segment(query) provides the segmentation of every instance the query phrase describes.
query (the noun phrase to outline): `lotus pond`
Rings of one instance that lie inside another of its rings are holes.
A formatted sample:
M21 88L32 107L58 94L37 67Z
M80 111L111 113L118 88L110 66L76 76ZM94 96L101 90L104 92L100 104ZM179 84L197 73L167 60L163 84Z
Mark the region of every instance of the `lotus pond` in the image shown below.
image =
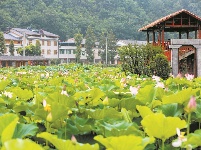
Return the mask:
M31 66L20 68L1 68L0 73L0 146L2 150L40 150L44 149L73 150L102 150L106 149L115 150L149 150L160 149L164 150L175 149L198 149L201 145L201 131L200 127L201 117L201 78L194 78L190 75L174 77L163 80L156 76L151 77L146 77L135 75L125 75L119 67L103 68L99 66L86 66L71 64L70 65L50 66L45 67L39 66Z

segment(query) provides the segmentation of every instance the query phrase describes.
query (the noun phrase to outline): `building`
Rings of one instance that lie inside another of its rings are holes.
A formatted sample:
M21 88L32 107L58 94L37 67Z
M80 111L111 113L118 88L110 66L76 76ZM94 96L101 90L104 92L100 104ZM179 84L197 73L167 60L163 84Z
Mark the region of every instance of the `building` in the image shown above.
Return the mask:
M172 70L173 75L175 76L179 73L183 73L184 74L188 73L190 74L194 74L194 76L201 76L201 65L199 65L201 62L201 18L190 12L184 9L182 9L159 19L139 29L139 31L146 32L147 34L147 42L152 44L155 45L161 46L163 49L165 54L170 62L171 62ZM178 38L171 39L167 38L167 32L178 34ZM152 42L149 41L150 37L150 34L152 38Z
M41 29L39 30L33 30L28 28L26 29L16 28L12 28L4 34L4 35L6 46L5 52L4 55L10 55L9 50L9 45L11 40L15 41L14 42L14 46L15 50L14 55L17 56L19 55L16 50L21 47L24 48L29 45L31 44L35 45L37 40L40 42L41 46L41 55L46 58L52 58L50 59L58 58L58 44L59 36L55 34L51 33Z
M60 42L59 45L59 59L61 60L61 64L62 63L76 62L76 47L75 40L76 39L72 38L66 41ZM98 47L98 41L97 43L96 41L95 46L92 51L94 54L94 63L98 63L101 62L101 58L98 54L98 52L100 49ZM81 56L80 60L83 62L87 62L87 59L86 54L87 56L85 49L85 47L84 47L86 39L83 39L81 45Z

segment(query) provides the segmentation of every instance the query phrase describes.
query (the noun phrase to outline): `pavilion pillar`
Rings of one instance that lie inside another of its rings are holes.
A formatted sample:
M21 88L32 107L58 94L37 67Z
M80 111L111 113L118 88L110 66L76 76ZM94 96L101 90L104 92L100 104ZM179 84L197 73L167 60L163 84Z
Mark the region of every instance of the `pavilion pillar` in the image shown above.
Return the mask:
M147 30L147 43L149 43L149 32Z
M197 30L195 30L195 39L199 38L199 36Z
M181 39L181 32L179 32L179 39Z
M194 45L194 46L196 49L195 55L194 60L195 58L194 63L196 65L194 65L196 72L195 70L195 75L196 77L200 77L201 75L201 65L199 65L201 62L201 45Z
M165 40L164 37L164 28L163 26L162 33L162 48L164 49Z
M179 71L179 48L183 45L169 45L169 48L171 48L172 53L171 51L172 57L170 58L172 58L171 62L172 70L172 74L176 77L178 75Z
M0 68L2 68L2 64L0 60Z
M8 67L8 61L6 61L6 67Z
M155 31L153 29L153 36L152 39L154 45L155 43Z
M189 39L189 31L186 32L187 39Z
M158 44L160 47L161 43L161 31L159 29L158 41Z

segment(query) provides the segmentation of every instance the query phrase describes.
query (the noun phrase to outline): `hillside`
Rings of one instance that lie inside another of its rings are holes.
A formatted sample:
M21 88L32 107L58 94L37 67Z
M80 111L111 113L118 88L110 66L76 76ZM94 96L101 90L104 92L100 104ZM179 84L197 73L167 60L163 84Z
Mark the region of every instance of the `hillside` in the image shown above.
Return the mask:
M0 30L5 31L7 27L15 27L26 28L31 26L31 28L43 29L59 35L62 40L65 40L66 38L73 37L74 34L79 32L85 35L86 30L89 25L93 27L95 32L97 36L103 31L108 30L112 30L118 39L128 39L145 40L145 35L137 30L147 24L159 18L181 9L185 9L192 12L201 17L200 7L201 9L201 1L197 0L191 0L191 3L187 0L148 0L144 1L140 0L82 0L0 0Z

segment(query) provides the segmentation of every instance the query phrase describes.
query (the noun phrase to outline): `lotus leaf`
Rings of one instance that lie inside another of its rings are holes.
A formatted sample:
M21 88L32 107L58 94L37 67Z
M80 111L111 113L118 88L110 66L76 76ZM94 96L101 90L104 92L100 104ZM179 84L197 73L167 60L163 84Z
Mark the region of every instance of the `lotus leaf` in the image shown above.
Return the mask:
M155 87L154 89L153 85L146 85L144 88L140 88L137 95L136 94L136 99L139 100L142 105L146 105L149 104L154 100L155 96Z
M37 137L43 138L47 140L53 144L58 150L99 150L99 145L97 144L92 145L88 144L82 144L77 142L77 143L74 142L70 140L66 140L60 139L56 136L46 132L38 134L37 133Z
M163 104L173 103L177 103L182 104L189 101L190 97L193 95L195 95L196 91L194 90L191 89L193 88L187 88L189 89L185 89L181 91L179 91L179 92L168 96L164 96L162 99Z
M149 115L154 114L149 107L145 106L143 106L137 105L136 107L140 114L142 118L143 118Z
M15 131L13 135L13 138L23 138L29 135L34 136L38 130L38 128L36 124L17 124L17 127L16 125Z
M4 144L4 145L1 150L44 150L41 146L28 139L11 139L13 140L6 141Z
M19 100L28 100L32 98L33 98L33 94L31 90L24 89L24 90L19 87L16 87L12 88L11 92L12 92L17 96Z
M109 149L114 150L144 150L144 149L147 145L152 143L154 142L154 138L149 138L149 140L145 139L148 141L146 142L144 142L142 137L138 136L129 135L129 136L110 137L104 138L103 136L99 135L100 136L96 136L94 139L99 142L103 145L109 150Z
M0 91L3 91L6 87L7 86L11 83L10 82L9 80L2 80L0 83Z
M177 117L165 117L165 115L160 113L155 113L157 114L152 114L145 117L141 122L142 126L143 126L146 133L150 136L152 136L160 139L164 141L172 136L176 134L176 128L177 128L181 129L186 127L186 122Z
M182 107L178 107L180 106L176 103L171 103L173 104L169 104L161 105L161 109L163 113L167 118L169 116L174 117L181 116L183 112L183 108Z
M94 119L101 120L101 119L110 118L114 118L112 119L118 118L122 118L122 114L114 109L115 108L106 108L102 109L97 109L95 110L91 109L87 109L86 112L88 115Z
M12 139L14 131L15 131L15 128L19 119L17 116L18 115L12 114L5 114L2 116L0 116L0 128L1 142L3 143L7 141L8 140Z
M193 133L191 133L187 136L187 140L188 141L184 142L184 147L190 144L190 146L191 144L193 148L195 148L199 146L201 146L201 141L200 143L201 139L201 130L199 130L201 129L197 130Z

